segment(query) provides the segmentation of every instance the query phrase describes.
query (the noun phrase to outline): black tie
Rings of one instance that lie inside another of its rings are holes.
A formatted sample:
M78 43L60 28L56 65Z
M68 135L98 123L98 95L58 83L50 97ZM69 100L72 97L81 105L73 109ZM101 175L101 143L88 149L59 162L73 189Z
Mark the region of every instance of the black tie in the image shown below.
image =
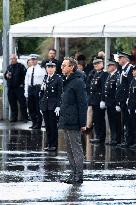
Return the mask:
M34 66L33 68L31 78L31 86L33 86L34 80Z

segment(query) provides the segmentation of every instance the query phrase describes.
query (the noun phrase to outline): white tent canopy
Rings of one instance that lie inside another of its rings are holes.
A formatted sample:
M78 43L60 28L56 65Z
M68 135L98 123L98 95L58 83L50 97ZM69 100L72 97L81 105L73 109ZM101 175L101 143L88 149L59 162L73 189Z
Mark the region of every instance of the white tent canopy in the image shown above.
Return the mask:
M102 0L97 2L65 11L43 17L42 17L21 23L11 26L10 31L10 35L13 37L127 37L136 37L136 13L135 15L136 7L136 0Z

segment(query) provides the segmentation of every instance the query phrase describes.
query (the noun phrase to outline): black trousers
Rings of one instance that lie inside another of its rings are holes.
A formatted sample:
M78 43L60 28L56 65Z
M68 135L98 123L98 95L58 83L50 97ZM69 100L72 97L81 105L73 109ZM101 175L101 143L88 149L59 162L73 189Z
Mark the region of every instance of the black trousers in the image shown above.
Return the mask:
M27 119L28 117L27 112L26 99L24 95L24 89L23 87L19 87L17 88L8 88L8 100L10 105L11 111L11 119L17 120L18 116L18 103L19 101L20 109L22 116L23 119Z
M106 129L105 114L105 109L101 109L98 107L93 105L92 107L93 109L93 116L94 128L96 136L96 138L102 141L105 141L106 135Z
M47 138L47 145L50 147L57 147L58 145L58 131L57 122L57 118L55 113L54 110L45 110L47 111L43 111L43 116L45 123Z
M121 143L121 132L122 128L121 123L121 113L116 111L115 107L114 106L112 107L107 107L107 112L110 129L111 135L111 141L114 142Z
M40 87L38 86L32 86L34 87L29 87L28 90L28 106L29 114L31 118L33 124L39 126L39 128L42 124L42 114L40 113L39 102L39 97Z
M123 127L122 131L123 135L122 133L123 139L122 137L122 142L124 142L128 144L129 144L129 136L130 138L129 134L130 136L129 131L130 133L129 124L129 116L128 109L126 103L123 103L119 106L121 107L121 111L122 123L122 129Z
M133 112L129 114L129 133L128 144L131 145L136 144L136 114L134 110Z

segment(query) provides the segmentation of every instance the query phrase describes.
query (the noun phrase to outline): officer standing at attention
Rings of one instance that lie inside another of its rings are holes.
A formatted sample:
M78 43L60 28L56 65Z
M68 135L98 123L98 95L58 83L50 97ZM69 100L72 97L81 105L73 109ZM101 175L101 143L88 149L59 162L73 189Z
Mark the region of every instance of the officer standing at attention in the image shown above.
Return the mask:
M17 62L17 56L14 54L13 53L10 57L11 64L8 66L6 71L4 75L5 79L7 80L8 92L8 98L11 110L11 118L10 122L16 122L18 117L18 107L17 102L19 102L20 106L20 108L22 116L24 122L27 122L28 118L27 111L26 100L24 94L24 81L26 72L26 68L22 64Z
M105 102L105 84L108 74L108 73L103 71L104 67L103 59L95 58L93 61L94 68L96 71L92 79L90 87L89 105L92 105L93 113L94 131L95 129L96 139L91 139L91 143L104 143L105 141L106 136L106 132L105 113L105 107L106 109Z
M107 145L111 145L114 146L120 143L121 143L121 129L122 131L121 124L121 113L116 111L116 86L117 80L119 77L119 71L117 71L117 64L115 61L111 60L110 59L107 65L108 67L108 71L109 75L106 81L105 86L105 102L107 110L108 119L110 128L111 140L110 142L106 142Z
M123 148L127 148L129 145L129 131L128 114L127 101L129 90L129 88L131 81L133 77L132 72L132 66L129 61L130 56L127 53L121 52L118 57L119 59L119 65L123 66L122 67L120 78L117 81L116 99L118 106L116 106L116 110L119 112L121 111L122 118L123 134L123 140L125 142L120 145Z
M61 76L55 73L56 69L56 64L52 62L50 62L46 64L46 67L47 75L45 75L41 88L40 97L40 110L42 111L46 129L47 137L47 142L48 146L44 149L47 151L55 151L57 150L58 142L58 130L57 123L59 115L60 109L61 97L63 86L63 82Z
M53 61L51 62L56 64L56 72L57 74L61 74L62 73L61 68L61 62L60 61L56 59L56 50L54 49L49 49L48 54L48 58L43 60L41 64L41 67L44 67L46 70L46 63L50 63L48 62Z
M42 121L42 114L40 113L39 102L39 94L44 77L46 73L45 69L41 68L39 64L38 65L38 60L36 55L30 55L32 62L33 65L27 69L27 72L25 78L25 97L27 98L28 104L29 115L30 115L32 122L32 126L29 128L36 129L41 129Z
M129 127L130 131L129 142L129 147L132 148L136 148L136 66L134 66L133 69L133 78L130 84L128 99L128 104L129 120Z

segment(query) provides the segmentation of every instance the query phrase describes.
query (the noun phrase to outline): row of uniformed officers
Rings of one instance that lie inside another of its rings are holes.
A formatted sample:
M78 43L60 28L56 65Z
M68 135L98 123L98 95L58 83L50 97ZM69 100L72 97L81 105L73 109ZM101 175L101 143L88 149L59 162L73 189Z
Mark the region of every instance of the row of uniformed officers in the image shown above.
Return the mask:
M118 64L113 60L108 62L108 72L104 72L104 63L102 59L96 57L93 61L94 70L91 70L86 80L85 75L83 71L78 71L86 86L87 90L88 99L87 126L86 130L90 130L94 127L95 139L91 140L92 143L104 143L106 138L105 110L107 109L108 118L111 136L111 140L107 144L114 145L121 144L120 146L124 147L135 146L136 140L136 130L135 126L136 120L136 67L131 65L129 62L129 55L125 53L119 53L119 64L122 70L118 70ZM25 96L32 123L31 129L40 129L42 124L42 116L43 116L45 123L48 142L47 143L47 150L53 151L57 149L58 141L58 129L57 124L60 110L61 96L63 89L63 84L64 78L62 75L56 74L56 66L55 62L46 62L46 70L39 65L36 56L31 56L32 66L28 68L25 77ZM11 82L13 78L9 75L16 75L9 66L5 74L5 77L10 85L9 88L10 92L15 92L16 95L22 95L18 89L23 89L23 81L16 86L13 86L14 82ZM27 113L25 105L25 100L22 96L22 112L25 118L27 118ZM14 111L14 106L12 106L13 96L10 100L10 93L9 96L10 104L13 111ZM22 74L20 74L20 79L15 79L19 82L21 78ZM19 72L17 67L16 72ZM88 111L91 110L91 113Z

